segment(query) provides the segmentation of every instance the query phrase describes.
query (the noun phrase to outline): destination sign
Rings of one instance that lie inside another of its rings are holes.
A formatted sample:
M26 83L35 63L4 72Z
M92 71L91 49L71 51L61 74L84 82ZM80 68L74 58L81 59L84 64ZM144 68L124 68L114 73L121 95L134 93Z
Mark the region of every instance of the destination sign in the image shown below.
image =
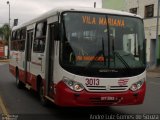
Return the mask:
M108 17L110 18L104 17L97 17L99 18L95 17L87 16L82 16L82 18L83 24L98 25L104 25L102 26L107 25L119 27L124 27L125 26L125 22L124 19L120 18L112 18Z

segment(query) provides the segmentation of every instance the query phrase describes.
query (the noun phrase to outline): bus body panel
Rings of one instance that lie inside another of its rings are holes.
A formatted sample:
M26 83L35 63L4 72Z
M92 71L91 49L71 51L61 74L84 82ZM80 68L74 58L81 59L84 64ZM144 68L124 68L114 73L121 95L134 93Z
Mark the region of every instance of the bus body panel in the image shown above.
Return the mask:
M11 56L10 60L11 59L10 61L10 65L13 67L10 69L15 69L14 72L15 70L15 75L16 77L16 66L19 70L19 76L22 81L25 82L25 65L24 67L25 61L25 52L15 51L12 51L10 52ZM14 65L15 68L13 68Z
M135 93L129 90L124 92L105 93L101 92L102 93L93 92L89 92L85 90L81 92L78 93L73 91L66 86L63 82L60 82L56 87L56 94L57 92L55 99L55 104L59 105L60 106L113 106L130 105L135 105L142 104L144 100L145 94L144 94L146 90L146 86L144 83L141 89L136 92ZM68 98L66 99L64 101L64 98Z
M63 71L63 75L62 73L60 77L55 79L58 79L56 83L54 84L59 84L57 83L61 80L64 80L64 78L68 78L67 79L75 81L80 83L84 86L86 91L91 92L122 92L126 91L130 89L131 85L141 80L147 81L146 80L146 74L145 70L142 74L136 76L130 77L114 78L106 78L90 77L75 75L73 75L70 73L66 71L61 68L59 71Z

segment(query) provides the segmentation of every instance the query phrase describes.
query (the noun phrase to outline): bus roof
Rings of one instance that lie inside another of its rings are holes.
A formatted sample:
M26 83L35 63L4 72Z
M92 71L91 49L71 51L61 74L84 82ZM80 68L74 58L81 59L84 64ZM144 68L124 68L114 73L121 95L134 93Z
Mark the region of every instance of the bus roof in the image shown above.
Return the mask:
M115 10L109 9L96 8L80 7L67 7L63 6L65 7L61 7L53 9L33 19L27 22L17 26L13 27L13 30L18 29L22 27L25 27L26 26L34 23L45 19L55 15L55 14L60 13L66 11L75 11L84 12L99 13L103 13L117 15L129 16L141 18L141 19L143 18L138 15L122 11Z

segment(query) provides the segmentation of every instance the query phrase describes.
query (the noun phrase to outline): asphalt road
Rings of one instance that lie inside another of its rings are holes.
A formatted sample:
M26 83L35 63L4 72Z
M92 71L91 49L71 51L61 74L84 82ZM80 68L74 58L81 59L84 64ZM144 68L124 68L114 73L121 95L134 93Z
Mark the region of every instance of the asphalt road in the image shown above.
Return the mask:
M122 114L135 115L131 118L127 118L127 120L135 118L135 116L140 114L139 118L144 117L145 114L160 114L160 78L147 78L147 90L144 103L141 105L124 106L108 107L103 107L81 108L62 108L51 104L47 107L42 106L39 101L38 97L36 96L34 92L29 91L25 89L20 90L16 88L15 79L9 72L7 63L6 65L0 65L0 97L2 98L4 106L7 111L11 116L9 117L14 117L21 118L20 120L32 120L51 120L49 119L56 120L88 120L95 119L95 117L100 120L105 119L112 119L112 115L117 115ZM0 120L1 118L3 119L1 115Z

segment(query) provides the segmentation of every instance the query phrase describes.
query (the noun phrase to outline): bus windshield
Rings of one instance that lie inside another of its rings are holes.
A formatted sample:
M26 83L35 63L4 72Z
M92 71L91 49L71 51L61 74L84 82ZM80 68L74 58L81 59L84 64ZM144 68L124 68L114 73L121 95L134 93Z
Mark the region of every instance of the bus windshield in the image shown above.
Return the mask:
M63 31L63 35L61 51L61 62L64 68L68 68L72 69L81 68L81 72L87 70L96 70L99 72L113 72L117 73L121 70L127 72L134 73L133 70L139 69L145 69L145 46L143 25L143 21L139 18L126 16L122 16L106 14L91 13L77 12L66 12L62 14ZM134 74L139 74L143 71L139 71L139 73Z

